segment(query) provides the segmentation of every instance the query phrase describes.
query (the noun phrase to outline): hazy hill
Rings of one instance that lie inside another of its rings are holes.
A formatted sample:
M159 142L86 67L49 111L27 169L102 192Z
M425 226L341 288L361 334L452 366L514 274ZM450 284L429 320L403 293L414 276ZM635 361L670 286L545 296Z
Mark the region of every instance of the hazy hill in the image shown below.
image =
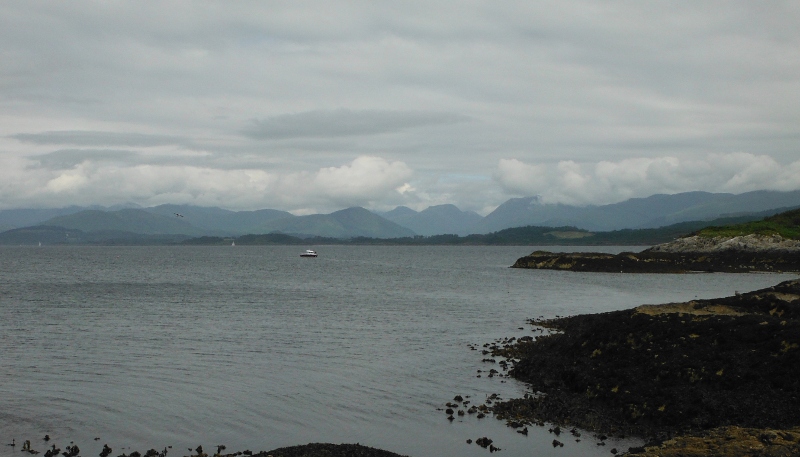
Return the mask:
M22 228L14 229L0 233L0 245L36 245L41 242L44 245L79 243L83 243L85 238L80 230L68 229L62 227L44 226L34 226Z
M87 210L89 208L74 206L54 209L11 209L0 211L0 231L4 231L16 228L38 225L45 221L52 218L76 213Z
M140 209L125 209L117 211L110 211L88 210L47 220L43 225L54 226L78 230L89 233L94 232L109 231L126 232L151 235L158 234L178 234L194 236L204 235L207 231L193 226L175 215L165 216L150 213Z
M209 233L236 235L251 233L260 233L265 222L278 218L295 217L289 212L270 209L265 209L254 211L231 211L216 207L203 207L187 205L174 205L170 204L147 208L132 208L131 204L108 207L95 206L89 207L83 207L73 206L65 208L51 209L12 209L0 211L0 232L16 228L27 227L45 224L51 219L62 216L72 215L86 211L99 211L112 213L124 209L141 209L152 214L169 217L175 217L175 213L181 214L183 221L199 229L203 229Z
M232 211L214 207L202 207L186 205L176 205L167 204L145 209L144 211L169 217L174 217L176 213L181 215L184 221L208 233L223 232L233 235L239 235L251 233L264 233L264 227L267 222L279 219L296 217L289 212L270 209L266 209L254 211Z
M272 220L266 223L261 233L278 232L290 234L336 238L368 237L373 238L394 238L414 236L414 232L367 210L360 207L354 207L328 214L319 214Z
M393 222L400 224L399 221L404 220L417 214L418 212L405 206L398 206L389 212L379 213L381 216Z
M421 212L417 212L406 207L398 207L391 211L383 214L383 217L402 226L410 229L418 234L427 236L441 234L452 234L465 235L469 233L472 226L480 221L482 217L473 211L463 211L451 204L446 204L429 207Z
M697 205L675 213L672 217L666 218L666 223L671 223L675 220L691 220L700 219L702 214L717 213L721 215L737 215L760 212L777 209L772 215L790 208L800 207L800 191L783 192L771 191L754 191L736 195L728 194L720 194L720 198ZM661 220L655 219L650 224L662 225ZM701 219L709 219L707 216Z
M122 245L152 245L177 244L191 238L187 235L175 234L140 234L123 231L110 230L90 232L53 226L44 226L40 225L15 229L0 233L0 245L29 246L37 246L40 242L42 246L55 245L85 244Z
M711 219L766 211L772 209L800 206L800 191L785 192L755 191L737 195L720 193L692 192L669 195L660 194L644 198L636 198L609 205L580 207L556 204L542 204L538 197L516 198L507 201L473 227L473 233L488 233L506 228L531 225L542 226L573 226L587 230L600 231L618 230L628 228L653 228L686 221Z

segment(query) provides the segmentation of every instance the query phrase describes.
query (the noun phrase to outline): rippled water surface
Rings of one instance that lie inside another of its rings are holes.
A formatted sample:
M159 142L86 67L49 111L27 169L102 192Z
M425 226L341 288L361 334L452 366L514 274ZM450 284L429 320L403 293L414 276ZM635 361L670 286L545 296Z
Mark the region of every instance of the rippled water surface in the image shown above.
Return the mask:
M770 286L795 276L754 274L637 275L576 273L509 269L515 259L534 250L530 247L364 247L320 246L318 259L300 258L298 247L236 247L76 247L0 248L0 438L5 442L31 440L33 449L46 450L42 437L48 433L62 449L72 440L81 447L83 456L97 455L105 442L115 450L112 455L173 446L170 456L182 456L201 443L207 450L224 443L230 451L251 449L255 451L311 442L356 442L414 456L488 455L487 451L464 441L488 435L503 450L501 455L611 455L588 436L580 443L565 438L566 448L553 450L549 433L535 426L525 438L494 419L467 417L449 423L440 408L457 393L481 402L492 392L507 398L525 393L525 385L512 380L476 378L482 356L466 346L531 333L526 318L618 310L642 304L716 297ZM19 446L0 448L0 457L20 456ZM625 450L630 442L612 443Z

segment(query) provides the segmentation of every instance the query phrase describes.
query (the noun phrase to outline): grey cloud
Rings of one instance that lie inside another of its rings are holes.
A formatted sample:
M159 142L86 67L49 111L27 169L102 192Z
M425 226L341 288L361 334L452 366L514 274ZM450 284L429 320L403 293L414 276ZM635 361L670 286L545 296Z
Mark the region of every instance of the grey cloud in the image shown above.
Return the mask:
M193 167L217 170L274 170L282 168L282 162L270 158L261 156L249 150L241 151L230 151L198 154L175 155L171 154L146 154L133 150L111 149L96 148L98 149L62 149L45 153L26 156L36 164L29 165L29 169L40 169L56 171L68 170L84 163L90 163L99 166L107 166L111 165L122 168L146 165L157 167Z
M20 204L12 195L28 195L37 206L56 202L47 185L57 178L63 203L71 204L70 198L128 200L123 193L109 193L100 183L114 190L125 174L137 177L130 187L136 193L152 177L153 194L164 201L174 198L160 183L184 179L192 182L191 193L229 201L247 201L258 207L278 200L284 209L307 208L322 202L309 195L264 184L272 192L237 186L268 169L272 180L344 165L361 156L378 156L389 162L401 160L414 172L413 192L383 194L383 205L457 202L461 207L488 208L533 185L508 162L497 180L447 182L441 177L459 174L489 177L501 158L552 167L564 160L582 164L611 161L633 167L624 160L742 152L769 156L780 165L796 164L800 121L800 9L792 2L711 1L682 4L625 0L601 3L585 0L537 2L471 2L413 1L402 4L350 2L182 2L136 3L54 2L29 0L6 2L0 10L0 119L0 179L5 205ZM571 197L588 203L629 196L592 190ZM684 191L708 187L709 176L673 187ZM635 194L673 190L645 183L630 187ZM744 191L762 180L732 181L730 191ZM555 180L550 188L564 196L572 182ZM619 174L610 175L608 185L624 185ZM84 172L86 185L66 185ZM784 173L786 186L800 185Z
M132 151L118 150L96 150L74 149L64 149L42 154L31 156L29 158L38 162L40 167L52 170L60 170L69 169L87 161L96 162L105 162L122 163L129 164L141 162L140 154Z
M248 128L242 132L247 136L259 139L276 139L340 137L392 133L408 129L431 126L453 124L467 122L470 118L459 114L417 111L353 110L342 109L329 111L312 111L294 114L286 114L272 117L265 120L257 120Z
M11 137L23 142L46 145L104 146L150 147L170 145L178 145L188 143L185 139L175 136L134 133L94 131L48 131L39 133L24 133L11 135Z

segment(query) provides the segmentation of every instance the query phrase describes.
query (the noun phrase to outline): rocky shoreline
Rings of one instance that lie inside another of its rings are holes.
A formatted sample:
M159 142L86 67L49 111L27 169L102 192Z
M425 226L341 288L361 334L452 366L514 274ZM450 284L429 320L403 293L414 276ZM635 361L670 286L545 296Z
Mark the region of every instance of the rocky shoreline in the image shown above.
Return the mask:
M591 253L557 253L538 251L520 258L513 264L512 268L542 269L584 272L633 273L671 273L716 272L738 273L753 272L800 272L800 251L775 251L753 252L732 250L715 253L681 252L668 252L647 250L638 253L624 252L619 254Z
M791 280L767 289L724 298L663 305L649 305L623 311L534 321L530 323L551 333L535 338L527 337L494 350L491 355L511 360L510 376L529 384L532 393L522 398L494 403L492 411L514 428L550 422L565 427L577 427L602 435L643 437L651 442L645 447L629 450L629 454L656 455L800 455L800 345L800 280Z

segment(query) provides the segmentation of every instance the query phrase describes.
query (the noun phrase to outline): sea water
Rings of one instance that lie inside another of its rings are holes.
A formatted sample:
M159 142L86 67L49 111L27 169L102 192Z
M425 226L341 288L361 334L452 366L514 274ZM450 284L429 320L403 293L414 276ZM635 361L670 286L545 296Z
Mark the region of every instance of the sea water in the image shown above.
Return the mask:
M770 286L796 276L776 274L709 274L653 275L564 272L508 268L517 259L536 247L471 247L317 246L318 258L301 258L299 247L0 247L0 457L19 456L24 439L42 453L53 442L62 449L73 441L85 456L98 455L104 443L113 448L112 456L169 447L169 456L185 456L199 444L212 454L221 443L230 451L258 451L312 442L358 443L412 456L485 456L488 451L466 441L488 436L506 457L528 455L608 455L612 446L624 450L636 441L609 442L603 447L587 432L578 443L570 434L559 437L566 447L554 449L548 428L532 427L525 437L497 420L468 415L449 422L441 409L458 394L479 405L493 392L506 399L523 395L527 386L510 378L478 376L478 371L500 367L481 362L483 355L467 346L533 334L526 319L612 311L640 305L725 296Z

